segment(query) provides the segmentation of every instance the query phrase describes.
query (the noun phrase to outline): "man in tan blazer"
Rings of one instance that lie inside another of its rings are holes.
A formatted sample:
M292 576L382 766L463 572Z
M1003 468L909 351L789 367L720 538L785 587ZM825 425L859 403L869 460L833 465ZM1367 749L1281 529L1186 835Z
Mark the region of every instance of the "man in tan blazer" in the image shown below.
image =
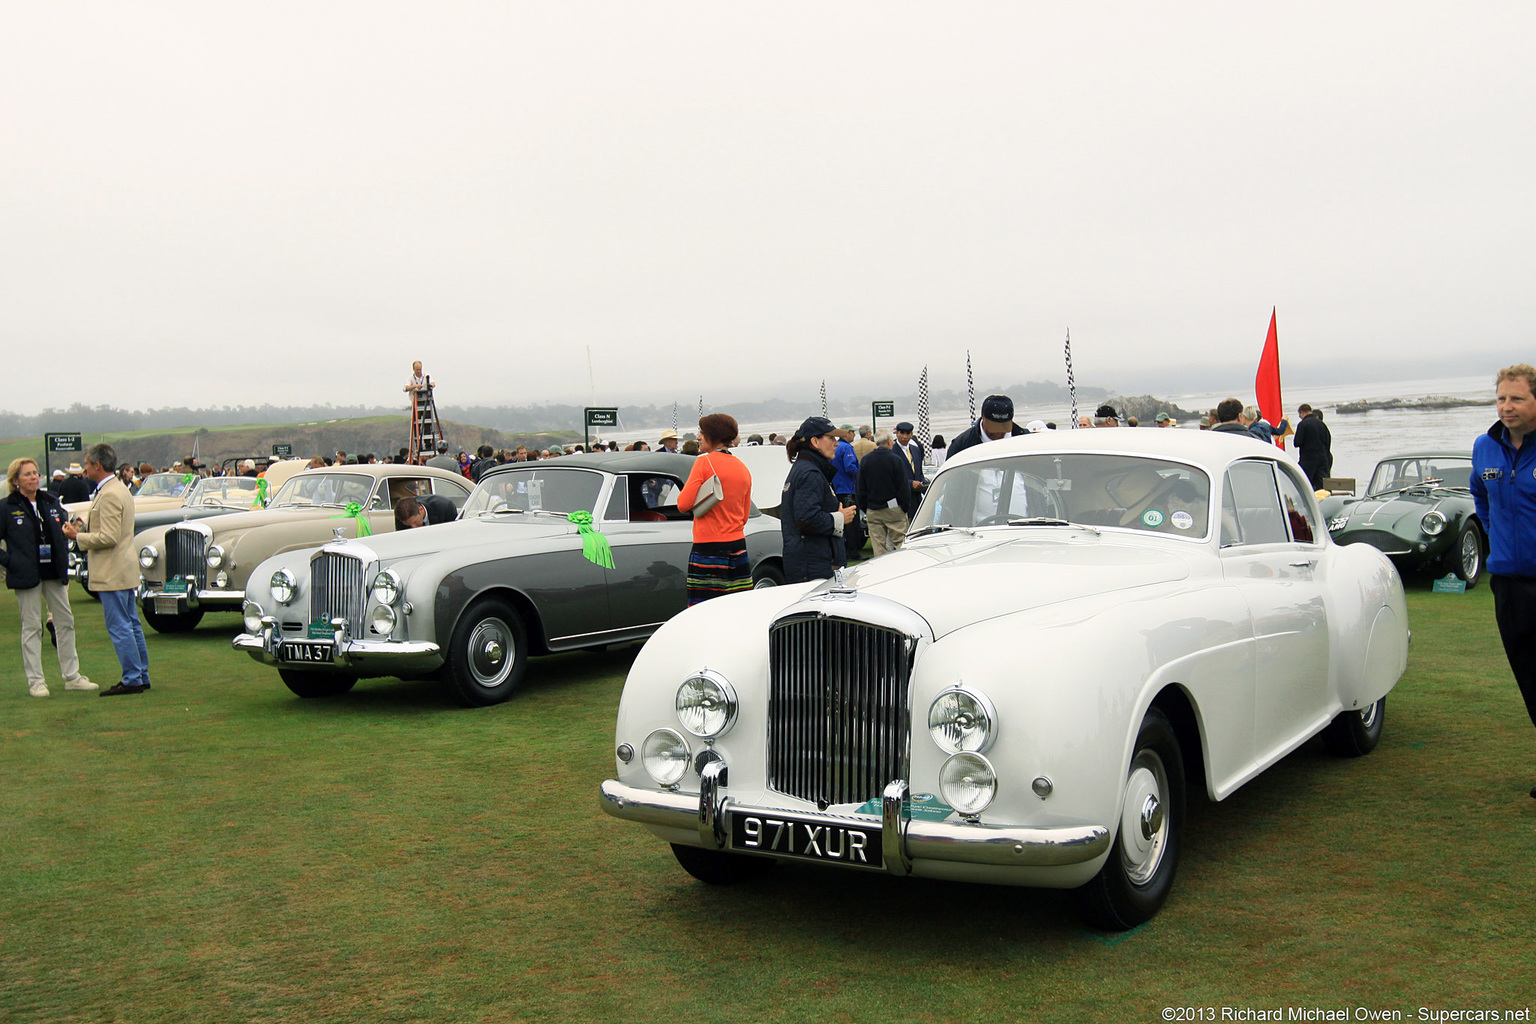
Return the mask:
M82 529L76 522L65 526L64 533L86 553L90 590L100 595L107 630L121 664L122 678L117 684L100 692L102 696L144 693L150 688L147 648L135 604L135 594L140 576L133 546L134 528L133 500L126 486L116 477L117 457L114 449L105 443L92 446L85 456L85 476L96 489Z

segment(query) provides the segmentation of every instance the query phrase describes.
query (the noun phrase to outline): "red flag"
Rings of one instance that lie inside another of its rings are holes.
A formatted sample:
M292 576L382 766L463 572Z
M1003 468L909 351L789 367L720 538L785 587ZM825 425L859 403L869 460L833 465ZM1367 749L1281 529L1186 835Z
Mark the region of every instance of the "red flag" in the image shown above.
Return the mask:
M1284 416L1281 392L1281 383L1275 310L1272 309L1271 321L1256 375L1256 390L1257 404L1261 414L1276 430L1275 443L1284 448L1283 436L1280 432L1280 424Z

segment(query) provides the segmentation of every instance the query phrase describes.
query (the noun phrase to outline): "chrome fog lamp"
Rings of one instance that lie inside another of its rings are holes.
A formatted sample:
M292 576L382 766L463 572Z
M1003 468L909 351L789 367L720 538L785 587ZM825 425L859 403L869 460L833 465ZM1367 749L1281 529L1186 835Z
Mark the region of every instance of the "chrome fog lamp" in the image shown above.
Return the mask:
M152 568L158 558L158 552L153 546L147 545L139 550L138 557L138 561L141 568L146 569Z
M243 626L247 634L258 635L262 628L261 618L263 613L259 605L251 601L245 601L242 605Z
M228 585L229 579L227 572L220 570L214 577L213 582L216 587L222 590Z
M286 569L280 569L272 575L269 586L274 599L281 604L287 604L292 601L296 590L296 581L292 574Z
M997 780L994 768L983 755L963 751L952 756L944 762L939 771L939 787L943 800L961 814L969 816L978 814L991 804L996 794Z
M370 587L373 599L381 605L392 605L398 600L401 592L401 581L398 575L392 570L386 569L375 576Z
M997 724L997 714L993 705L984 694L957 685L940 693L934 700L929 709L928 724L931 738L942 749L950 753L958 753L963 751L982 752L989 748L994 738Z
M675 698L675 708L679 721L686 730L696 736L709 739L725 734L734 724L738 709L738 701L735 691L723 676L708 670L703 670L691 676L680 685Z
M394 610L387 605L376 605L370 615L370 628L372 632L382 635L387 635L394 629L396 622L396 616Z
M214 570L224 563L225 553L223 549L217 545L210 545L205 554L205 560L208 567Z
M1438 510L1431 510L1422 517L1421 528L1424 533L1430 536L1438 536L1445 528L1447 521L1446 516Z
M686 742L680 734L670 729L657 729L647 736L642 746L641 759L648 774L661 786L673 786L684 776L691 762L690 752Z

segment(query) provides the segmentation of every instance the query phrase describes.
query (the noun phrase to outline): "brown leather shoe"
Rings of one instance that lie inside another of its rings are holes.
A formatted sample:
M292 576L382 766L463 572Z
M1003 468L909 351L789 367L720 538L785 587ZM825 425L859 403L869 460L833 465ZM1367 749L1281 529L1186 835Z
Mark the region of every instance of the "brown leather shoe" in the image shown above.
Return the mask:
M144 686L134 687L125 686L121 681L111 687L100 692L99 696L107 696L144 693L143 692L149 688Z

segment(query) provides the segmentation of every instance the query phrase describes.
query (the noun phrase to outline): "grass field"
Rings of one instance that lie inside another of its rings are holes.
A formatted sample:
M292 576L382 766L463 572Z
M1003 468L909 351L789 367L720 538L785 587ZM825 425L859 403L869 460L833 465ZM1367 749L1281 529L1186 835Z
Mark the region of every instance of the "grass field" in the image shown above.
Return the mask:
M1222 1019L1222 1009L1320 1008L1419 1015L1419 1009L1526 1009L1533 1001L1536 943L1536 741L1498 645L1488 591L1435 596L1418 584L1408 598L1415 636L1408 673L1390 699L1382 747L1354 762L1328 757L1314 741L1219 805L1196 800L1175 893L1157 919L1123 936L1091 932L1077 922L1070 893L960 886L785 866L752 886L716 890L690 880L647 832L599 813L595 789L612 772L612 717L633 650L535 660L524 692L509 704L476 712L451 707L428 682L372 681L337 700L297 701L269 671L228 649L237 618L212 615L189 636L149 635L154 691L115 699L61 690L47 700L28 698L19 667L17 606L0 594L0 763L5 791L0 869L0 1021L440 1021L1136 1021ZM84 669L105 687L117 679L98 606L76 593Z

